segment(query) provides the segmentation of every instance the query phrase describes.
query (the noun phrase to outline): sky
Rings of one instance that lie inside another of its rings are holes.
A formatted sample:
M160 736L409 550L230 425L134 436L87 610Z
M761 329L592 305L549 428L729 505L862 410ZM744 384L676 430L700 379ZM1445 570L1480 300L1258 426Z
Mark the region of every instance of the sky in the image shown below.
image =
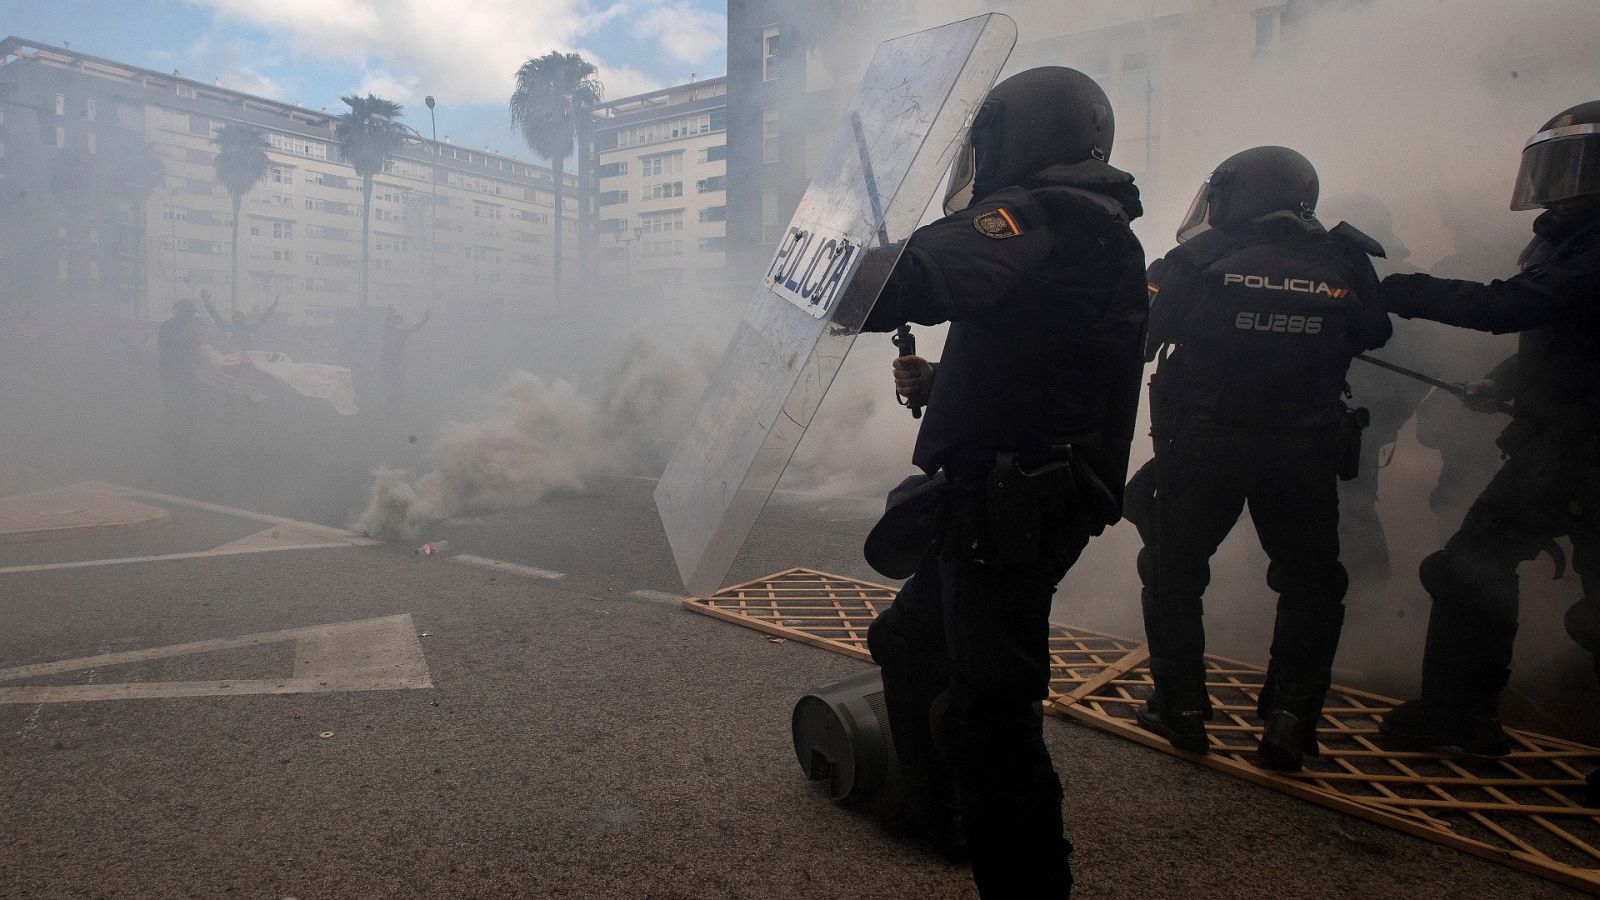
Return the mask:
M0 32L160 71L178 70L186 77L316 109L341 110L340 95L374 93L404 105L404 121L427 135L432 127L422 98L434 95L439 139L528 159L533 155L511 129L506 111L516 69L526 60L553 50L578 52L599 66L606 97L617 98L725 73L725 3L708 0L3 0L0 4Z

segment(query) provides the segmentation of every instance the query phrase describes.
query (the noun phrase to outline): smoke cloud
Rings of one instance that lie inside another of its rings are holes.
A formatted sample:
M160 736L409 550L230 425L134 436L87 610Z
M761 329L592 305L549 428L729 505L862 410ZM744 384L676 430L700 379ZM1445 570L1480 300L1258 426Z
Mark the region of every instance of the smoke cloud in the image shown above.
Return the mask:
M511 374L490 401L486 415L478 421L445 425L430 454L434 468L415 479L404 469L383 466L377 469L365 508L352 527L369 535L412 540L427 525L462 515L531 505L553 492L580 492L592 475L647 470L660 464L655 452L669 442L661 430L663 420L687 397L697 396L704 386L704 372L636 337L629 342L621 364L606 377L600 397L585 396L574 383L561 379L548 380L523 370Z

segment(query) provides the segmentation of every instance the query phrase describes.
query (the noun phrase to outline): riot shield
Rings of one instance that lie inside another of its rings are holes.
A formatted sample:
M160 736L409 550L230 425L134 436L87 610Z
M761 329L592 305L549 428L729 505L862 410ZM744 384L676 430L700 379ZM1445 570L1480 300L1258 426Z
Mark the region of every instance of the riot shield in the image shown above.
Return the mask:
M883 42L878 48L830 148L795 213L703 397L691 431L678 448L655 490L656 503L685 587L701 597L718 588L796 448L910 236L944 179L972 118L1015 45L1016 27L1007 15L987 14Z

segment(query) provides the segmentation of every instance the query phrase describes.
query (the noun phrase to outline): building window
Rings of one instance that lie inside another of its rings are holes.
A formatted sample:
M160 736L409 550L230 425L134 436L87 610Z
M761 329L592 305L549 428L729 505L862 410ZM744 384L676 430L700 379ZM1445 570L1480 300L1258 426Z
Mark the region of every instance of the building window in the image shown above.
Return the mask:
M697 182L697 189L699 193L717 192L725 190L725 176L718 175L703 179Z
M652 184L641 192L641 199L659 199L681 197L683 192L683 184L680 180L673 182L663 182Z
M768 163L775 163L781 161L781 146L779 142L779 110L774 107L763 110L763 162Z
M717 206L703 209L699 212L698 220L702 223L719 222L726 221L726 206Z
M272 166L270 169L270 179L273 184L293 185L293 169L285 166Z
M776 25L765 28L763 35L763 81L772 81L778 77L777 68L777 56L779 49L779 29Z
M678 138L706 133L710 132L710 115L701 115L675 120L669 123L667 130L669 138Z
M646 179L668 175L679 174L682 170L682 152L677 152L667 153L640 157L640 169L642 177Z
M1153 85L1149 53L1145 51L1126 53L1122 58L1121 88L1124 104L1118 109L1126 109L1130 115L1141 116L1145 108L1153 98Z
M724 160L727 158L727 150L726 145L717 145L717 146L706 148L700 151L700 162L705 163Z
M600 165L597 170L598 177L602 178L619 176L627 174L627 163L625 162L615 162Z
M275 221L272 224L272 235L274 239L293 239L293 222Z
M767 190L762 193L761 215L762 219L762 245L776 245L782 237L784 232L784 223L780 220L779 197L777 191Z
M86 137L86 149L89 154L97 154L97 135L91 131Z
M96 121L97 114L96 101L91 98L86 100L85 111L85 115L88 121Z
M62 126L56 126L55 133L55 147L58 149L64 149L66 145L66 129Z
M1285 15L1287 10L1286 5L1256 10L1254 14L1255 32L1255 50L1259 52L1267 49L1277 44L1282 35Z
M726 248L726 238L721 236L715 237L703 238L698 241L698 249L700 253L724 252Z
M680 209L657 212L642 213L639 218L641 235L660 234L683 231L684 221L684 211Z
M64 94L57 93L54 97L54 112L56 116L64 116L65 112L65 98Z

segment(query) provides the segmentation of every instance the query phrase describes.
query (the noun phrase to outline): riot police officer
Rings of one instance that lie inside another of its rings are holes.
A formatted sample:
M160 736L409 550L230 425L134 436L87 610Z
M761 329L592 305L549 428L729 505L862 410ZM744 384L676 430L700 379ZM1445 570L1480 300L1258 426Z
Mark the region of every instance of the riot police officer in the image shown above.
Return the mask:
M1060 789L1034 705L1046 697L1049 680L1048 617L1054 588L1092 536L1117 518L1141 379L1145 301L1143 252L1128 223L1143 212L1132 176L1108 165L1114 122L1108 98L1092 79L1070 68L1046 67L1021 72L995 87L977 112L950 197L972 196L970 202L915 232L865 327L886 332L906 323L951 323L938 373L920 357L896 360L897 388L927 408L912 458L919 469L948 479L939 543L869 630L869 647L882 672L891 729L917 818L930 836L962 833L982 897L1066 896L1070 890L1069 844L1063 836Z
M1150 393L1155 449L1152 507L1140 524L1147 540L1138 560L1155 692L1138 716L1140 724L1185 750L1205 752L1211 705L1205 683L1202 596L1209 580L1209 560L1247 506L1269 560L1268 583L1280 596L1267 682L1258 710L1266 721L1259 761L1268 768L1296 771L1317 747L1315 733L1342 625L1348 578L1339 561L1337 477L1341 457L1360 451L1353 417L1340 398L1352 356L1384 344L1391 332L1369 256L1382 256L1381 246L1346 223L1327 232L1315 216L1319 179L1308 159L1286 147L1255 147L1226 159L1203 185L1178 233L1179 247L1150 267L1150 343L1162 356Z
M1389 309L1397 314L1498 333L1521 332L1512 393L1514 419L1497 440L1507 461L1469 510L1459 530L1420 566L1421 581L1433 599L1423 664L1421 697L1400 706L1383 719L1382 732L1406 748L1457 750L1487 756L1505 755L1511 748L1497 718L1498 698L1508 680L1519 607L1516 569L1558 536L1569 536L1586 596L1567 612L1566 623L1572 638L1589 651L1600 655L1600 100L1575 106L1550 120L1525 146L1511 206L1515 210L1546 208L1533 224L1535 236L1522 255L1519 275L1485 284L1413 274L1388 276L1382 284Z

